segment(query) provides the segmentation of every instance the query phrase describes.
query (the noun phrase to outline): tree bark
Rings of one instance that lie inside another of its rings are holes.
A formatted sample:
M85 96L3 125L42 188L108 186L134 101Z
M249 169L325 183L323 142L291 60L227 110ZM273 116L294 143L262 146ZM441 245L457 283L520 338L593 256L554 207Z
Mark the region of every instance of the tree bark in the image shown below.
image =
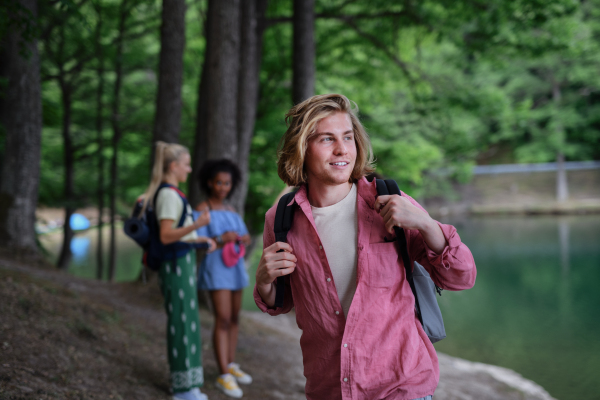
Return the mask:
M247 0L242 2L240 61L237 109L238 141L238 153L237 162L241 171L241 181L232 199L232 204L243 218L244 212L244 206L247 194L249 173L249 156L254 129L258 102L260 81L259 77L262 51L262 38L265 26L265 14L268 0Z
M97 9L98 17L98 23L96 29L96 55L98 62L97 76L98 82L96 104L96 125L98 149L98 173L97 196L98 205L97 248L96 257L97 263L96 278L100 280L103 278L104 270L104 246L102 233L102 229L104 205L104 192L105 188L104 179L104 160L103 119L103 109L104 77L104 54L102 45L100 41L103 21L102 9L99 4Z
M40 63L36 38L28 43L23 43L21 31L14 29L9 31L0 47L0 75L8 81L3 96L0 96L0 124L6 135L5 152L0 178L0 244L15 250L37 253L35 227L35 212L38 196L41 146L42 110L41 100ZM37 18L37 2L33 0L19 0L20 5L32 12L33 18ZM20 51L24 49L25 57Z
M207 73L210 77L207 90L208 99L206 119L207 127L207 150L209 158L226 158L235 161L238 155L237 136L237 119L236 115L238 86L240 31L240 0L209 0L209 14L208 18L212 20L209 26L210 31L208 39L212 42L212 51L208 55L208 69Z
M120 8L118 35L116 42L115 81L114 85L113 96L111 123L113 131L112 144L113 153L111 158L110 167L110 229L109 280L113 282L116 272L116 189L118 181L118 145L122 136L122 132L120 124L120 98L123 74L123 38L125 31L125 25L128 12L126 5L126 0L122 0Z
M59 32L58 55L58 82L61 94L62 110L63 111L62 118L63 155L65 172L64 179L64 187L65 217L63 227L63 240L61 250L57 264L58 269L67 269L71 259L71 243L74 233L70 225L70 219L74 212L74 156L73 139L71 135L71 118L73 86L67 81L64 69L65 63L65 45L66 41L64 25L62 25Z
M63 113L62 124L62 132L64 147L64 161L65 175L64 180L65 212L65 218L63 228L63 240L60 254L57 265L59 269L67 269L71 258L71 242L74 235L73 231L70 225L70 219L74 212L74 153L72 139L70 130L71 124L72 89L69 84L65 82L62 70L60 73L59 84L61 91Z
M155 120L153 136L153 143L159 140L174 144L179 141L179 137L181 125L181 114L182 104L181 91L183 72L183 56L185 44L185 15L186 7L185 0L163 0L161 35L161 47L159 63L158 86ZM152 155L154 155L154 146L152 146Z
M211 25L212 18L208 17L205 22L204 31L205 40L206 44L203 64L199 82L196 115L196 122L195 139L193 151L192 170L192 176L188 183L188 193L192 207L201 202L202 197L198 180L199 171L202 166L208 157L207 144L207 124L208 94L208 82L210 78L209 74L208 61L212 52L213 43L210 39ZM209 1L208 9L209 16L214 3Z
M293 69L292 100L295 105L314 95L315 91L315 77L316 73L315 60L315 51L314 28L315 17L314 12L314 0L294 0L293 25Z
M207 124L206 124L208 101L207 89L208 87L208 70L205 56L205 60L199 85L196 118L196 131L193 152L192 171L191 178L188 182L188 187L190 204L195 205L201 202L202 196L198 180L198 175L201 167L208 158L207 145ZM207 47L206 52L209 52Z

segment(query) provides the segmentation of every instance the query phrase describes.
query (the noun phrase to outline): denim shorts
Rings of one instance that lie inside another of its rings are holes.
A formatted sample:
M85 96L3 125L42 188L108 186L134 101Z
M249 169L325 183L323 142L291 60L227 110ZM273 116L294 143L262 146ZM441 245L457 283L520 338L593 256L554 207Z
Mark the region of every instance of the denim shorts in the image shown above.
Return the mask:
M430 395L428 396L415 399L412 400L432 400L432 395Z

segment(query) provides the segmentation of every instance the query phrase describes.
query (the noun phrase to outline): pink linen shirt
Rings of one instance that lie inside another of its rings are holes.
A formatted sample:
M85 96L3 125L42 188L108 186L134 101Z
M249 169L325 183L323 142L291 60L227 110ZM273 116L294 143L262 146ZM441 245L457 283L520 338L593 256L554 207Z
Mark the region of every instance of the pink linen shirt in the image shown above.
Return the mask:
M327 258L314 222L305 186L300 187L294 198L299 207L295 212L292 228L286 237L298 260L296 270L288 277L283 307L272 309L265 304L255 287L254 296L257 306L264 312L274 315L288 312L295 306L297 324L303 332L300 341L303 357L307 400L365 399L408 400L434 394L439 380L439 367L435 349L427 337L414 310L415 300L405 276L404 266L395 242L385 241L393 236L386 231L382 218L374 208L377 194L375 183L362 178L357 183L358 194L357 199L358 230L357 237L357 287L347 318L344 317ZM424 266L439 287L449 290L461 290L471 288L475 283L476 269L471 252L462 242L453 226L438 223L446 239L447 245L439 256L429 248L418 230L406 230L409 256ZM275 242L273 228L276 206L267 211L264 232L264 249ZM415 200L403 193L416 206L423 209Z

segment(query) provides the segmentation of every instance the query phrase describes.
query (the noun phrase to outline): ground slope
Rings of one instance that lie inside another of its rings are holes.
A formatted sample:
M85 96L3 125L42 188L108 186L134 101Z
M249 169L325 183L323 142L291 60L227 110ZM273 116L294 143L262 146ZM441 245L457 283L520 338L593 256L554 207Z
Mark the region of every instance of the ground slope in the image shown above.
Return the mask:
M169 389L164 330L166 322L156 282L115 284L76 278L39 263L22 262L0 255L0 400L45 399L169 399ZM246 313L242 316L238 361L255 378L252 385L243 387L246 399L304 399L304 381L302 373L302 358L298 342L299 332L291 315L274 318L260 313ZM441 380L435 399L551 399L544 390L511 371L440 355ZM201 311L204 366L206 382L202 390L213 400L228 399L214 388L217 371L210 341L212 318L207 311Z

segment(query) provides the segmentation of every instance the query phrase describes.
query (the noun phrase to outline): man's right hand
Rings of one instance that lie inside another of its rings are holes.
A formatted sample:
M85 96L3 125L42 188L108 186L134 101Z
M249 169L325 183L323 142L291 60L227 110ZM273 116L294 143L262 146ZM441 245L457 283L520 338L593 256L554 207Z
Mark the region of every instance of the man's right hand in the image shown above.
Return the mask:
M292 273L295 269L297 260L290 245L284 242L277 242L264 249L256 273L256 283L257 289L262 299L269 307L273 307L275 303L275 285L273 284L277 277L288 275Z

